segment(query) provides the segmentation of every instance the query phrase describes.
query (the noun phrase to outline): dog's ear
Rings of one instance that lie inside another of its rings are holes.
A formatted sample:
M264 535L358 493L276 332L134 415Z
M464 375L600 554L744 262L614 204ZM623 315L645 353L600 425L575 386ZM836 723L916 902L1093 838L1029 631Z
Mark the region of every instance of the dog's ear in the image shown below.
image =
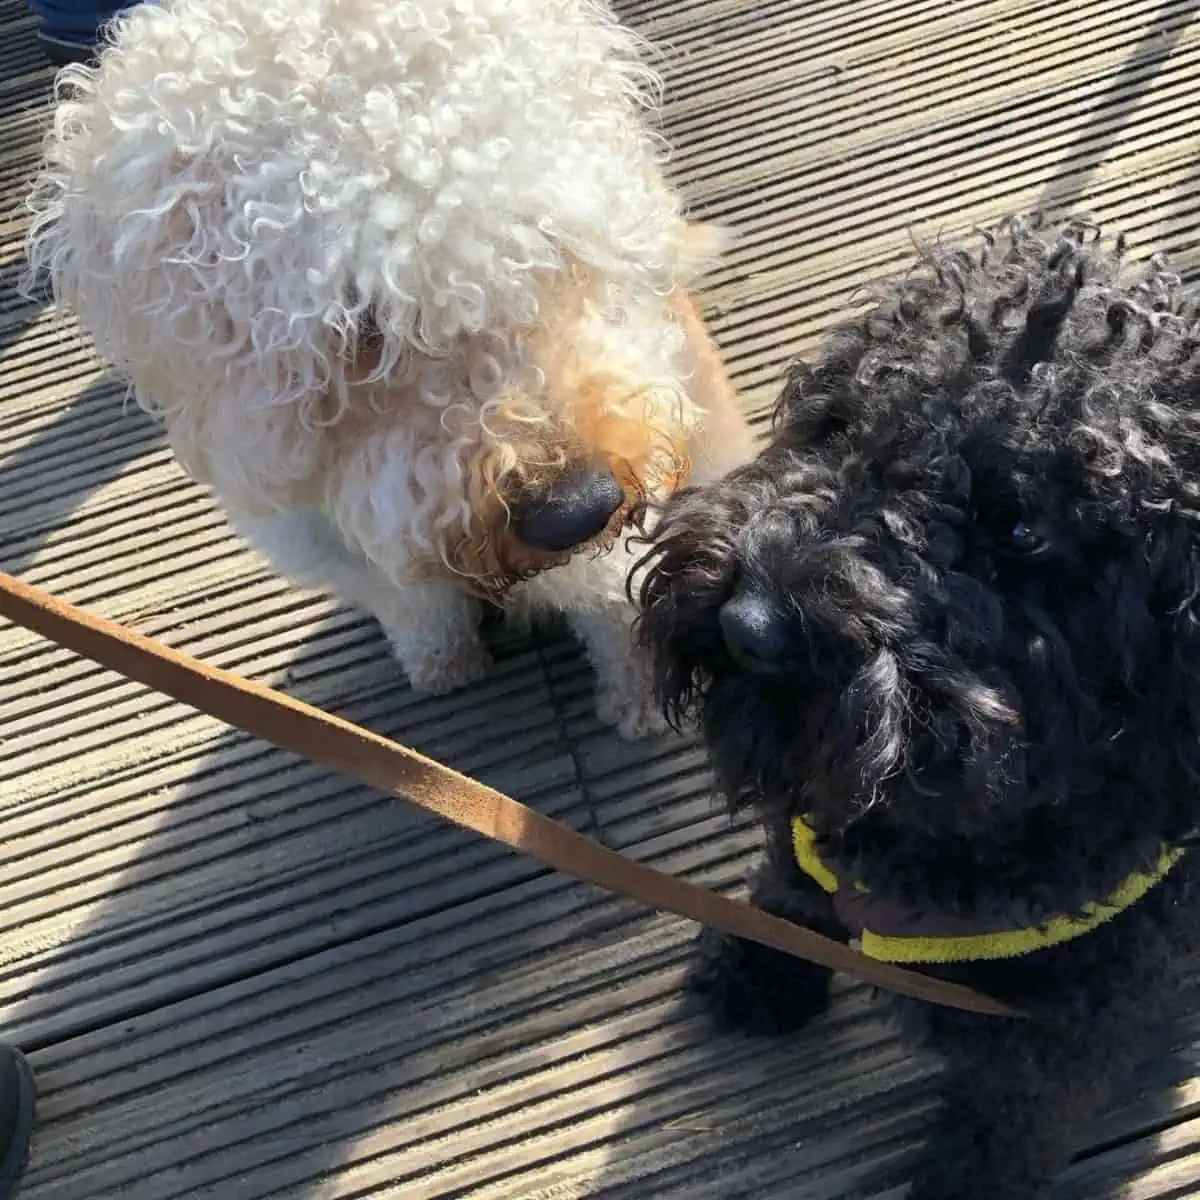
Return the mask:
M786 432L789 440L806 445L817 445L843 433L861 417L864 409L863 399L851 372L845 369L845 365L835 361L826 361L815 367L802 360L797 360L789 367L773 418L775 432Z

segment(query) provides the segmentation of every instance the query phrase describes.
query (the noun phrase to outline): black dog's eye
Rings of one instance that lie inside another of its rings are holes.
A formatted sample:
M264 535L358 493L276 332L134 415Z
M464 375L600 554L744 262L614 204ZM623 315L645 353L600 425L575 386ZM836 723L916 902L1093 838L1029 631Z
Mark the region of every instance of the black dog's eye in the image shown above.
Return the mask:
M1035 555L1045 549L1047 544L1044 538L1029 524L1023 521L1018 521L1013 526L1010 532L1010 545L1013 550L1023 555Z

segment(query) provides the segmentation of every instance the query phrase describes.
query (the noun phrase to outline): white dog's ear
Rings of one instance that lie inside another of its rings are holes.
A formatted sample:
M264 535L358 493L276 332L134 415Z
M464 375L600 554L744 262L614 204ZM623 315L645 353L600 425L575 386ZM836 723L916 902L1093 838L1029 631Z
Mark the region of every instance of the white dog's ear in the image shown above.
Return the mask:
M684 244L681 259L681 285L686 287L714 268L736 243L736 232L726 226L709 223L688 222L684 236Z

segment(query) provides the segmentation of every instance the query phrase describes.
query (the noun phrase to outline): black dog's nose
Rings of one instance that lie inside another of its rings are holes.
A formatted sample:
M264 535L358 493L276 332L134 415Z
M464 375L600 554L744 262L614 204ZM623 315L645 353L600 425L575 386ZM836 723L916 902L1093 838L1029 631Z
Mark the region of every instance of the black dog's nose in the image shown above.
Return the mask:
M754 591L740 591L723 604L719 613L719 621L726 646L735 661L745 669L763 674L777 674L787 667L789 644L789 632L786 618L768 597Z
M625 500L623 488L612 472L605 468L581 467L573 470L544 492L518 501L512 508L512 527L517 539L531 548L551 553L563 553L580 545L603 532Z

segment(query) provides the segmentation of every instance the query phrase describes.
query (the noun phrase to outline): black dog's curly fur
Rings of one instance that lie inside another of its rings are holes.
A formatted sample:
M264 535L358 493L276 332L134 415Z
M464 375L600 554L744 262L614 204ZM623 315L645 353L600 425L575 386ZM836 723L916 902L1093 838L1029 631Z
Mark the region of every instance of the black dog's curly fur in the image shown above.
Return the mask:
M751 892L766 909L845 939L827 896L798 869L790 851L789 817L807 813L824 856L845 864L874 892L923 911L1031 922L1107 897L1126 876L1154 864L1162 844L1185 842L1200 821L1200 299L1159 261L1131 276L1090 227L1075 222L1050 231L1016 219L984 235L976 249L930 249L906 277L877 288L869 313L835 332L818 364L789 372L772 441L759 458L715 485L683 491L668 506L647 559L641 627L667 711L677 719L698 710L719 778L733 802L755 804L767 828L769 857ZM1142 900L1094 933L1018 959L932 969L1033 1011L1032 1022L1005 1021L895 1000L908 1029L944 1054L950 1067L941 1131L912 1194L920 1200L1031 1200L1067 1161L1085 1123L1119 1090L1171 1006L1183 959L1200 945L1195 850ZM706 935L698 981L725 1020L753 1031L790 1031L826 1005L828 980L821 970L750 944ZM770 654L749 664L729 651L719 615L729 600L749 596L769 615Z

